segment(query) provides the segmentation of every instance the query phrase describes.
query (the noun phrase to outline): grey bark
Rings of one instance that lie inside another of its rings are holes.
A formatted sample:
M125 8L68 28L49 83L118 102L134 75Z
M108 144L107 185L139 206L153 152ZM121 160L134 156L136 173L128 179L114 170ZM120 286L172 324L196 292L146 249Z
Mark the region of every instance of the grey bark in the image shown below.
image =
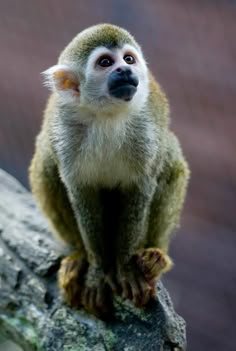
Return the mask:
M50 351L157 351L184 350L186 344L184 320L174 312L172 301L160 281L156 301L151 302L144 310L137 309L127 302L119 298L115 299L115 318L109 322L104 322L86 313L82 310L76 311L66 306L59 294L56 282L56 275L61 259L65 253L64 249L52 236L45 220L37 208L31 195L11 176L0 169L0 334L6 338L11 340L22 347L24 351L42 350Z

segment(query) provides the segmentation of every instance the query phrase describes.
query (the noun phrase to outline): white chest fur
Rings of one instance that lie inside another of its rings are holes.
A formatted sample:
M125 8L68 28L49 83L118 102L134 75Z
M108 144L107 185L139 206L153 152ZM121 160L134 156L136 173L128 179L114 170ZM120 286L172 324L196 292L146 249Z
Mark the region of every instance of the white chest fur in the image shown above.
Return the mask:
M71 180L90 185L98 184L105 187L114 187L120 184L125 185L135 181L137 177L136 173L125 156L124 149L124 144L128 139L128 120L116 122L112 121L100 122L95 122L88 127L86 131L86 135L83 139L81 143L76 146L77 152L75 152L67 174Z

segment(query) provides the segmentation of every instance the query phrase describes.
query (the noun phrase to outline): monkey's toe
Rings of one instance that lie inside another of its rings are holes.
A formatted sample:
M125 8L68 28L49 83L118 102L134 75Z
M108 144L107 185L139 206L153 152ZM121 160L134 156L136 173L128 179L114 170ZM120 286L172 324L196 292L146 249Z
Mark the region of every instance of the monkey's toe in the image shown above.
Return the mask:
M110 287L112 291L115 295L121 296L122 294L122 287L117 278L117 276L115 272L112 271L108 273L106 279L107 283Z
M136 254L135 253L134 257L139 268L144 275L147 281L152 285L156 278L157 279L163 273L171 269L172 265L172 262L169 256L162 252L160 249L156 248L147 248L149 249L144 249Z
M89 312L93 314L102 319L108 319L112 315L113 309L112 293L110 288L106 281L105 276L103 272L99 270L93 269L93 267L89 267L89 272L88 270L86 281L82 293L81 299L83 307Z
M78 307L82 305L81 299L82 297L81 295L83 287L85 274L88 268L88 263L85 258L81 258L76 254L67 257L62 260L60 268L58 273L58 277L59 287L62 289L64 297L67 303L72 307Z
M82 292L82 299L81 297L83 307L90 313L91 313L102 319L108 319L112 314L113 310L113 306L111 292L108 286L109 285L98 285L100 286L89 287L85 287Z
M131 265L128 269L126 266L126 269L119 272L118 277L119 284L121 287L121 296L133 302L136 307L141 307L147 304L149 300L153 297L155 291L153 287L149 285L142 273L136 269Z

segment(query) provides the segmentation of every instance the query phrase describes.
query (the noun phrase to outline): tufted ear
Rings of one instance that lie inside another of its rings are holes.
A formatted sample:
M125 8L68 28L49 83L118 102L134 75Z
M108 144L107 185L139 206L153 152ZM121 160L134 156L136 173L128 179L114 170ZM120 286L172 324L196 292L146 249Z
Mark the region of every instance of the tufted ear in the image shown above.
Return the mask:
M66 93L67 97L69 95L68 94L75 97L80 95L79 94L79 81L77 76L75 72L69 66L63 65L56 65L51 67L42 73L44 77L44 85L48 87L52 90L62 94Z

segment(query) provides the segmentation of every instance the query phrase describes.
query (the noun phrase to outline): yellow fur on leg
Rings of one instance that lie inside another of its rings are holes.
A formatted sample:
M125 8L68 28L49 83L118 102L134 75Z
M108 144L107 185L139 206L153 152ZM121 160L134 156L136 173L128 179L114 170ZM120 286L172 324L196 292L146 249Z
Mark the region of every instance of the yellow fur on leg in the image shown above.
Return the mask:
M82 291L84 284L84 280L88 267L88 263L84 257L80 253L76 252L71 255L66 257L62 260L60 268L58 274L58 280L59 286L63 292L64 297L68 304L72 307L78 307L82 305L81 301L82 297Z

